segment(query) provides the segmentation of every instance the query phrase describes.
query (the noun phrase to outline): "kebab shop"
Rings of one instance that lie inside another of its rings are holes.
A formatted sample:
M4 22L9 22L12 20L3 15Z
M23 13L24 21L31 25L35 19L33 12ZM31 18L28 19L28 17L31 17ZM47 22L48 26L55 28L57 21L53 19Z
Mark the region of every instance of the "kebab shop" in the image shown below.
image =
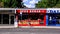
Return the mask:
M46 26L46 9L17 9L16 12L17 15L16 15L18 19L17 18L18 22L18 26Z

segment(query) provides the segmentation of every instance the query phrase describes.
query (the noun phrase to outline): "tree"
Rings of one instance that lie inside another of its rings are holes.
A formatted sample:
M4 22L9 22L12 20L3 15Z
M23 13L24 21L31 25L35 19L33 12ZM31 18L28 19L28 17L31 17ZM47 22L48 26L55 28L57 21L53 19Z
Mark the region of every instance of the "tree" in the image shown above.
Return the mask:
M53 7L57 5L55 4L57 4L59 0L48 0L48 5L49 7Z
M46 0L42 0L40 1L36 4L36 8L44 8L49 7L47 5L48 1Z
M3 4L2 0L0 0L0 7L4 7L4 2Z
M16 0L5 0L1 1L4 2L4 7L7 8L16 8L17 6L17 4Z
M57 5L58 4L59 0L43 0L39 1L36 5L36 8L51 8ZM57 7L58 7L59 6L57 6Z
M3 8L24 8L23 5L22 0L0 0L0 2L3 2ZM1 5L0 4L0 6L1 6Z
M59 0L57 4L55 4L57 5L53 7L57 8L60 8L60 0Z
M17 6L21 8L22 6L22 0L15 0L18 2Z

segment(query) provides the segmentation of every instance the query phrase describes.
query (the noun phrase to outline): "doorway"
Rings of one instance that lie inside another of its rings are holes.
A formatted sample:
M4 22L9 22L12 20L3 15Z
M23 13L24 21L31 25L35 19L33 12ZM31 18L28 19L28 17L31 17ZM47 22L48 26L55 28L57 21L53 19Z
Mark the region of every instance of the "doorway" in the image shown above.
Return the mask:
M0 25L13 25L14 23L14 15L9 16L11 15L9 14L0 14Z
M11 24L14 24L14 16L11 16L10 20L11 18Z
M9 24L9 14L2 14L3 16L3 24Z
M51 26L60 26L60 14L49 14L48 17L48 25Z

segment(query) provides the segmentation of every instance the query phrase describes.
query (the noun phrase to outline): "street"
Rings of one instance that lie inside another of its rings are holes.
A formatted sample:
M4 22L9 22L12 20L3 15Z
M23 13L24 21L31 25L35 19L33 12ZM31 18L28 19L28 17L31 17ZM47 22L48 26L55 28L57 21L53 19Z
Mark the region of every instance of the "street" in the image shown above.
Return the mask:
M44 29L46 28L1 28L0 30L0 34L60 34L60 29L56 29L50 28L52 29L48 28Z

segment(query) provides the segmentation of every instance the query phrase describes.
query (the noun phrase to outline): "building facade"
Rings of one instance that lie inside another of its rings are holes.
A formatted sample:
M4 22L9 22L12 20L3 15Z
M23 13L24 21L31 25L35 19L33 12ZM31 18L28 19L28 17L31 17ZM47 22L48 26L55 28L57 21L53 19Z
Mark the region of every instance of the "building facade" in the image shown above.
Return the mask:
M60 26L60 9L53 8L55 9L51 8L50 9L48 8L46 9L12 9L14 10L10 9L6 10L7 9L0 9L0 25L14 25L15 24L17 26Z
M15 14L15 10L0 10L0 25L14 25Z

